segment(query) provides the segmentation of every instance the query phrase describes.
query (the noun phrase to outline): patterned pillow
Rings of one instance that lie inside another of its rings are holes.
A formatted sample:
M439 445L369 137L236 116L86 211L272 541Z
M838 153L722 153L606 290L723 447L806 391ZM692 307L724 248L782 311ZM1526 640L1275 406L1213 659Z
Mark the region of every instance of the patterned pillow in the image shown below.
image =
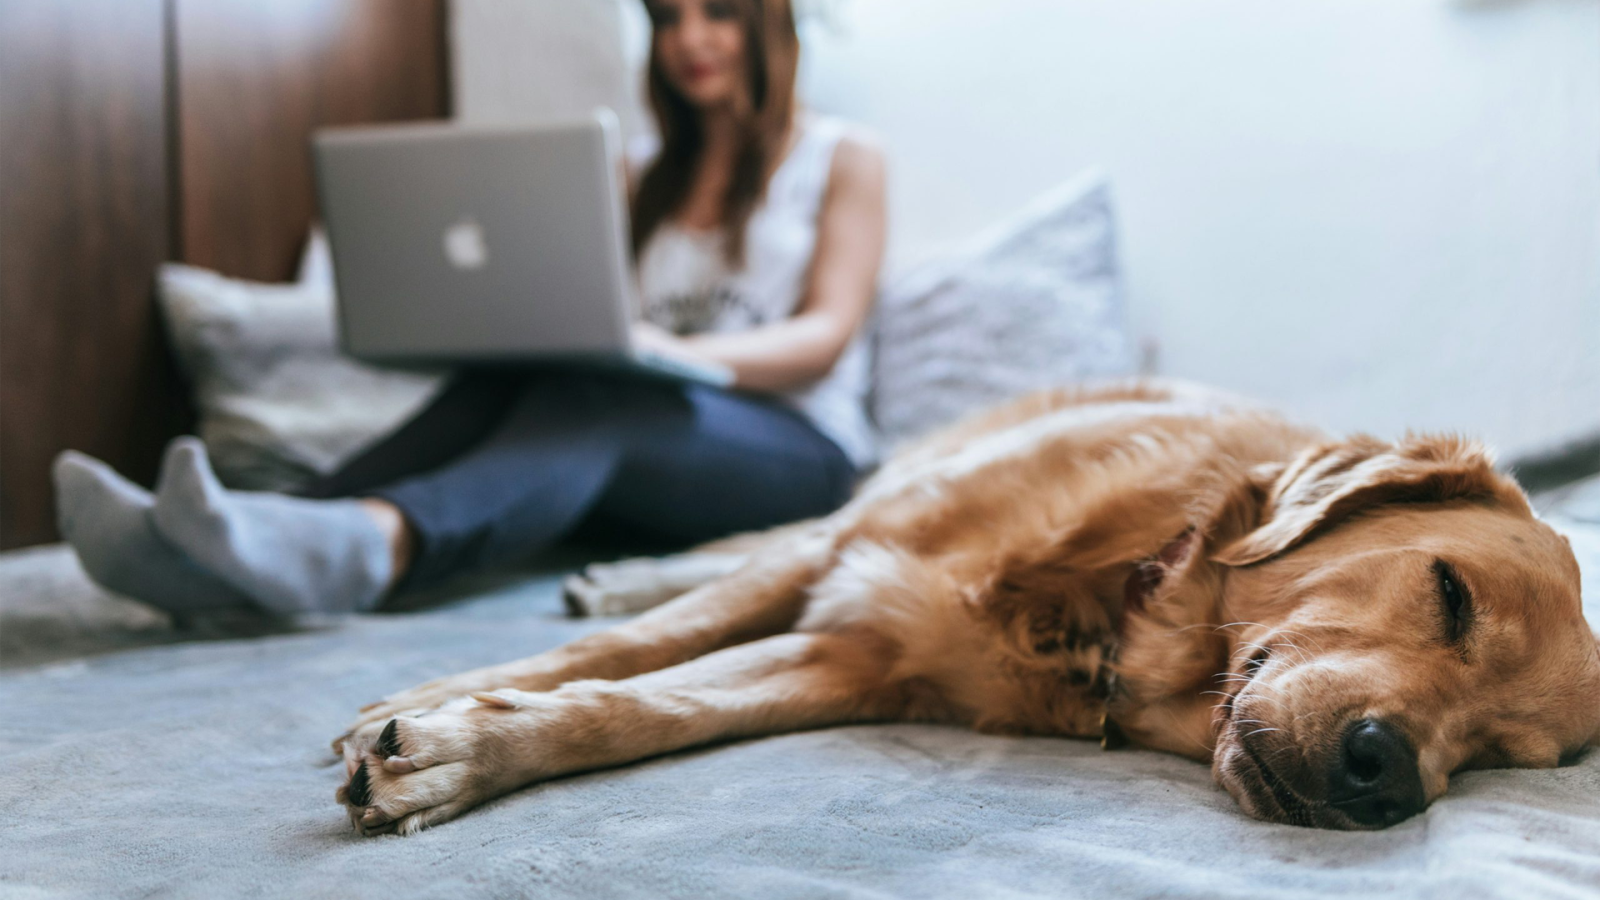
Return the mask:
M332 470L408 418L433 396L442 381L437 373L378 368L348 359L337 350L332 278L325 240L318 233L309 241L298 283L264 284L227 278L213 271L177 264L162 265L158 278L161 307L181 365L194 389L200 432L222 479L232 487L293 492Z
M1124 319L1123 296L1109 183L1101 174L1092 171L1045 194L991 232L973 239L955 254L930 262L888 286L880 295L875 326L875 356L871 410L886 449L979 408L1039 388L1089 379L1132 374L1137 364Z

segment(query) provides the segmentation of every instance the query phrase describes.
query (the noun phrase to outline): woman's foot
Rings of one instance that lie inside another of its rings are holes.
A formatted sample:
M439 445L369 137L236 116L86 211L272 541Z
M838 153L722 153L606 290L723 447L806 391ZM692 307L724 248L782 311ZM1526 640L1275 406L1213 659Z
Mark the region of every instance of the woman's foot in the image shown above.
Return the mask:
M249 598L192 561L158 534L151 518L153 499L150 493L123 478L103 462L69 450L59 455L53 465L59 528L76 553L87 575L105 588L175 614L183 615L259 609Z
M160 534L190 557L267 608L280 614L366 611L376 606L390 584L396 567L390 539L361 500L311 500L270 493L226 490L216 479L201 441L181 437L169 446L156 492L153 521Z

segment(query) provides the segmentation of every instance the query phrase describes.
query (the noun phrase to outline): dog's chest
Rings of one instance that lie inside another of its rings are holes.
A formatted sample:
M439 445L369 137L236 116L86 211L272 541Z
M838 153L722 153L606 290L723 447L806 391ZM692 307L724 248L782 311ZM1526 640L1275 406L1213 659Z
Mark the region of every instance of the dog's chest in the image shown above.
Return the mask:
M1188 557L1197 543L1195 532L1188 528L1156 554L1138 561L1090 572L1048 564L1021 567L996 580L994 590L976 607L981 621L994 631L1000 677L1013 687L1005 701L990 708L977 725L982 728L1112 739L1107 723L1107 705L1120 695L1114 674L1124 616L1143 609L1151 594L1164 584L1175 565Z
M1040 576L1002 580L977 610L981 627L988 631L992 649L989 656L995 680L1003 684L974 724L982 730L1089 737L1100 737L1110 686L1110 662L1115 651L1117 605L1112 598L1096 596L1094 579L1062 573Z

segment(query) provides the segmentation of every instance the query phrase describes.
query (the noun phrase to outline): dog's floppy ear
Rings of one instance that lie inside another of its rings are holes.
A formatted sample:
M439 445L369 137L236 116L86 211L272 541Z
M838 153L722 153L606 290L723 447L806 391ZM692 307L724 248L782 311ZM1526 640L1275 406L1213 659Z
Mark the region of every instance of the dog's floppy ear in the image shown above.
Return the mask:
M1214 560L1234 567L1260 562L1300 544L1319 529L1333 524L1358 510L1382 503L1450 500L1469 497L1491 497L1527 511L1526 497L1514 483L1495 472L1491 455L1481 444L1452 436L1410 436L1394 445L1364 435L1350 440L1311 447L1279 472L1270 467L1261 467L1265 497L1258 527L1216 553Z

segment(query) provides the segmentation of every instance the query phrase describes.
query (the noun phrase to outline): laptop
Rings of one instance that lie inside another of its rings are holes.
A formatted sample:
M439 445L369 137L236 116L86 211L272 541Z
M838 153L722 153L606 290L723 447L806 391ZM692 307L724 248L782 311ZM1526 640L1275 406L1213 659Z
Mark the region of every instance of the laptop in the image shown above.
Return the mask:
M586 366L629 371L644 376L729 385L734 377L727 367L636 349L630 328L640 307L629 258L618 123L608 109L577 120L532 126L496 127L430 124L328 129L314 135L313 152L321 210L333 254L341 347L354 358L385 364L496 364Z

